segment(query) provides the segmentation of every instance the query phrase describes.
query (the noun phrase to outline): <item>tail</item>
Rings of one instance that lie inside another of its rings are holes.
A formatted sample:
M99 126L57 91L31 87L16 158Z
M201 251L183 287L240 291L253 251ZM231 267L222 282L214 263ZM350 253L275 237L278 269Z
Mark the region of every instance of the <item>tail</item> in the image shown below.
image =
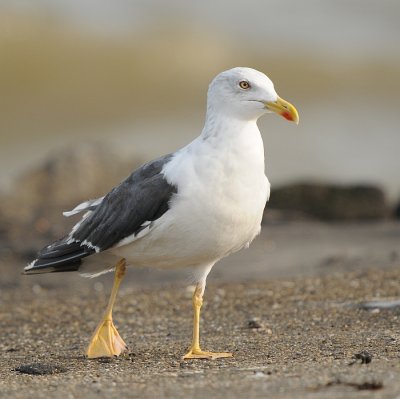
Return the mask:
M72 241L64 237L63 239L56 241L42 249L38 254L38 258L24 268L24 275L33 274L57 272L77 271L82 263L82 259L96 252L95 250L77 241Z

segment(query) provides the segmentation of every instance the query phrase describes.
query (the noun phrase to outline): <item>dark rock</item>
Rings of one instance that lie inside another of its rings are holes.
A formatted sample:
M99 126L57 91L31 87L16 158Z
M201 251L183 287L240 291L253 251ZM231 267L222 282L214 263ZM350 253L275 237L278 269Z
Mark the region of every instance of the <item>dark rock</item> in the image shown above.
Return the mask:
M395 207L394 212L394 216L396 219L400 219L400 201Z
M28 364L19 366L14 370L21 373L33 375L48 375L52 374L63 373L67 371L68 370L58 365L47 364L37 363L31 363L33 364Z
M330 221L339 220L371 220L382 219L388 216L390 213L383 191L377 187L364 185L354 186L346 186L315 184L296 184L272 190L270 201L267 204L266 210L277 209L283 211L297 212L302 215Z
M4 242L11 242L14 250L22 255L37 251L40 246L65 234L78 218L65 219L61 212L71 209L81 202L102 196L129 174L143 162L122 158L116 149L99 144L87 143L81 143L75 147L65 149L53 154L42 164L26 173L16 180L11 190L1 196L0 235L4 237Z

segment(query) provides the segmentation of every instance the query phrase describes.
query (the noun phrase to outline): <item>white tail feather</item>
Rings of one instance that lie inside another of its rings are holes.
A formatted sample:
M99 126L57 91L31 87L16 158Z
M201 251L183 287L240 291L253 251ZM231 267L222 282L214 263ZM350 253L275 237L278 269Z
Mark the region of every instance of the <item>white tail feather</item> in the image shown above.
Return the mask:
M85 211L94 206L96 206L100 204L104 198L105 197L103 197L93 200L89 200L82 203L78 205L73 209L71 211L67 211L63 212L63 216L68 217L72 216L81 212Z

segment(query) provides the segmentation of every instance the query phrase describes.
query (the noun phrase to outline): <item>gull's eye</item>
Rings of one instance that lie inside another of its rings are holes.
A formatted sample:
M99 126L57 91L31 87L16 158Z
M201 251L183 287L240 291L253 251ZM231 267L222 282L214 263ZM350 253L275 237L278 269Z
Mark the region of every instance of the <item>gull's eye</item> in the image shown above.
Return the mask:
M239 84L240 88L244 89L245 90L249 89L251 87L249 82L247 81L240 81Z

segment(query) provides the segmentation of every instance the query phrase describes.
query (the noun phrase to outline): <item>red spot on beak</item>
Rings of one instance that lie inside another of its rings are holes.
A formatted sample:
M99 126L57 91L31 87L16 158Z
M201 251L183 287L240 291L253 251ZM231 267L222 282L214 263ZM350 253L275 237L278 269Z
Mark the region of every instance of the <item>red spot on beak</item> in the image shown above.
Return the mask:
M287 111L285 111L280 115L286 119L290 121L293 121L293 117L292 114Z

